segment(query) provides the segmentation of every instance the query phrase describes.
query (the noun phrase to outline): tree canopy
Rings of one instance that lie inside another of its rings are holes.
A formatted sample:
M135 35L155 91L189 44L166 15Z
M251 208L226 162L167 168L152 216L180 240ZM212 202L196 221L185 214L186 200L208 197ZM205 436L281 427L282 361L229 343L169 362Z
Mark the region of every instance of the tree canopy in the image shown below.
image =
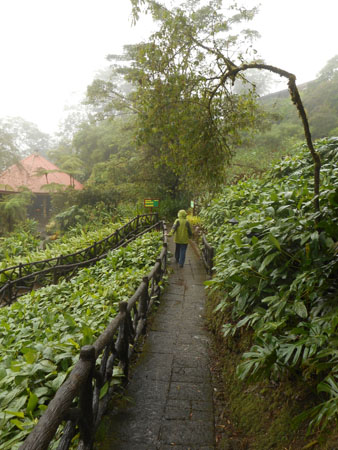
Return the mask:
M48 135L40 131L36 125L23 119L20 117L8 117L0 119L0 172L23 157L33 153L40 153L45 155L50 143Z
M215 187L225 180L225 167L230 159L233 147L241 142L241 132L255 126L257 114L256 96L252 91L235 94L231 78L227 81L222 79L229 65L228 53L232 54L232 60L239 64L248 58L254 58L253 40L258 34L248 29L234 34L232 27L252 18L257 10L237 9L234 4L227 9L227 16L223 13L221 1L212 1L205 5L198 1L188 1L170 11L157 2L148 1L146 5L158 24L158 31L151 35L147 42L125 47L124 55L109 57L113 61L111 81L96 80L88 90L88 97L92 104L106 112L111 108L111 115L115 115L117 109L136 114L136 144L150 156L155 167L166 166L179 178L180 185L198 190ZM119 90L115 81L118 74L131 84L132 89L127 95ZM135 2L133 4L136 17L143 2Z

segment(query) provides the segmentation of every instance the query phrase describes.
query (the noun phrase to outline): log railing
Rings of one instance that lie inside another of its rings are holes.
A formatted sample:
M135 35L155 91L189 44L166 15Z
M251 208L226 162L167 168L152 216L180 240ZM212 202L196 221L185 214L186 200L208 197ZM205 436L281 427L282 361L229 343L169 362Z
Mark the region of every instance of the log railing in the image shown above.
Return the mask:
M63 255L57 257L25 264L21 264L0 270L0 277L4 280L0 285L0 305L8 305L17 299L17 297L43 285L57 283L60 277L67 276L69 279L78 269L95 263L100 259L106 256L107 252L125 245L144 231L147 231L157 223L158 219L158 214L149 214L138 216L126 224L104 239L95 243L88 247L71 254Z
M114 391L114 384L112 384L114 367L118 366L122 368L125 379L127 379L129 362L136 344L140 337L145 331L147 316L153 303L159 299L161 290L161 281L166 270L167 260L167 248L166 227L161 221L163 232L163 247L154 267L147 276L145 276L134 294L127 302L121 302L119 314L110 322L107 328L92 345L82 347L79 360L74 367L69 376L57 392L37 424L21 446L20 450L46 450L51 441L58 440L58 450L64 450L68 449L74 436L79 434L78 449L87 450L92 448L95 433ZM101 396L102 388L108 384L109 387L105 395ZM59 427L63 425L61 437Z
M214 261L214 253L215 255L214 249L207 241L207 240L204 234L202 237L202 249L201 253L203 262L205 266L207 272L210 276L212 274Z

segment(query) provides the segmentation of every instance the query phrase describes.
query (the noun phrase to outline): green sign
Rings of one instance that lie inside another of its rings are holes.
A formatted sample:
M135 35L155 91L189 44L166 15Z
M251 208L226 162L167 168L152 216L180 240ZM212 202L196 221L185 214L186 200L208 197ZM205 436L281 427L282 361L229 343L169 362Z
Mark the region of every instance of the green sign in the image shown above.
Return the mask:
M160 200L158 199L144 199L144 207L148 208L159 207Z

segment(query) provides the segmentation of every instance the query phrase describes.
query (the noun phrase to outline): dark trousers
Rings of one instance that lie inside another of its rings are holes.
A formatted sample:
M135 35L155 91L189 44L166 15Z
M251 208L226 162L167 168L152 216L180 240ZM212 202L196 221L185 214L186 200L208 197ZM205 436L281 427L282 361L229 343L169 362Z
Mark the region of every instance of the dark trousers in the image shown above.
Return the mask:
M188 244L180 244L176 243L175 254L176 263L177 261L182 268L185 262L186 253Z

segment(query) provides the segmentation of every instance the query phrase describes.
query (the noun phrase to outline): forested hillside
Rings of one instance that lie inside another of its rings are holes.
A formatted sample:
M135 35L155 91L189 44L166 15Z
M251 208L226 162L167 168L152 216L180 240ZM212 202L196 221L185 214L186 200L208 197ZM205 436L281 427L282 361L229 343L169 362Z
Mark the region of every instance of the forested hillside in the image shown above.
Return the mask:
M232 161L232 166L229 171L229 179L235 180L251 174L260 174L266 170L270 164L276 161L283 156L293 154L293 149L304 140L304 132L296 110L290 99L290 94L285 84L285 90L260 97L258 101L260 105L267 114L260 125L260 130L256 135L244 136L243 144L237 150ZM302 84L299 88L308 116L312 135L314 139L332 136L338 136L338 55L329 60L315 80Z

